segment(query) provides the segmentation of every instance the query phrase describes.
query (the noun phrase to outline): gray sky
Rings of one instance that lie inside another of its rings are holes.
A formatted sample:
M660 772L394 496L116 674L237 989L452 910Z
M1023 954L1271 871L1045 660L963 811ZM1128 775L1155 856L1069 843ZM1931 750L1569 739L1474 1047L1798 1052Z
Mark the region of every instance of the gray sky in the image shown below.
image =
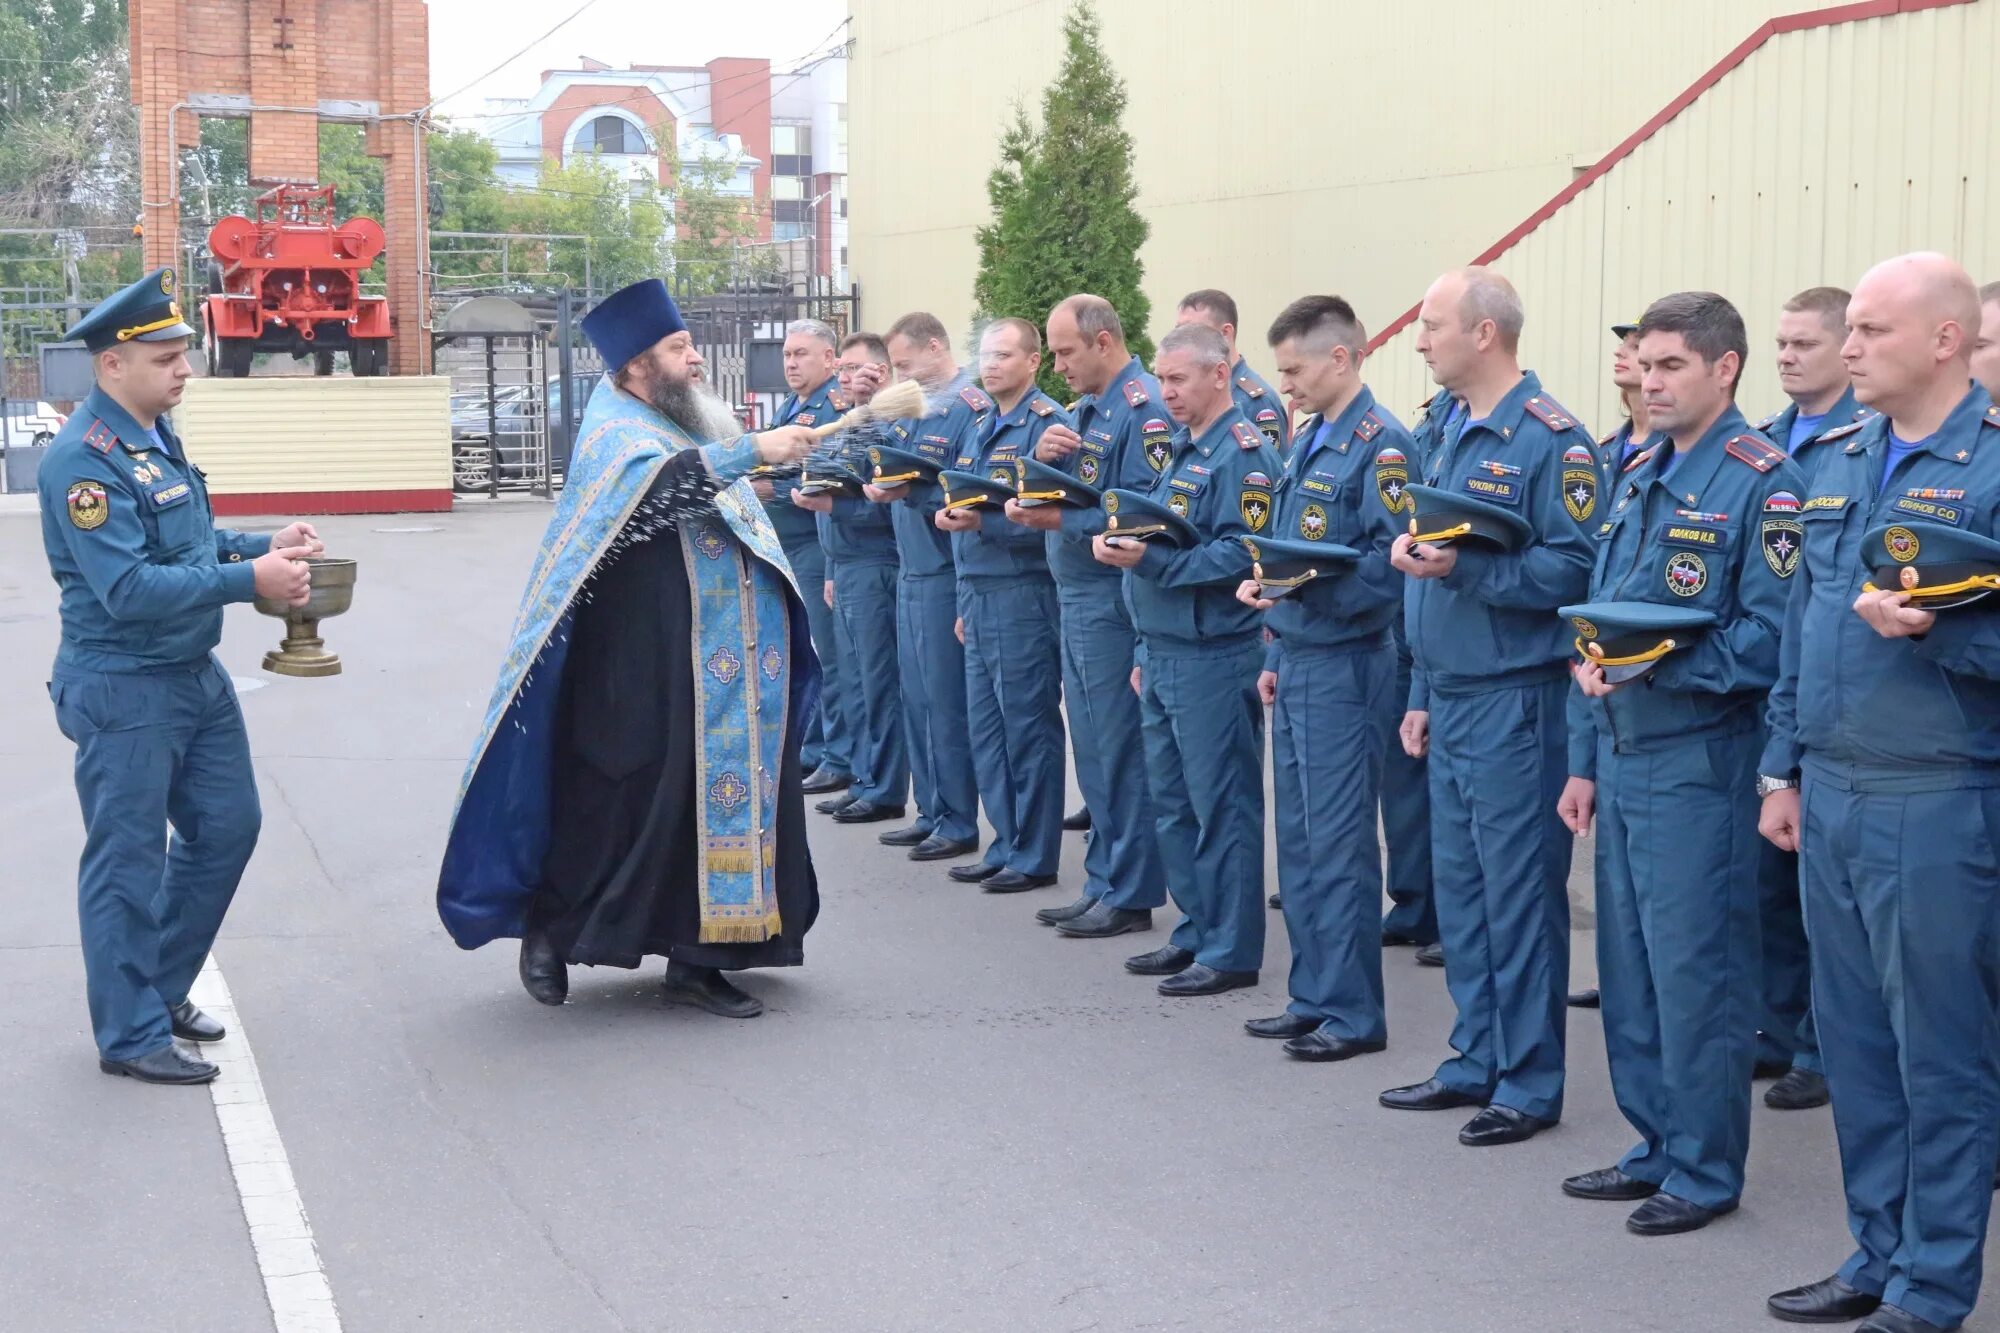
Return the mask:
M713 0L697 5L666 5L656 0L429 0L432 97L446 99L439 113L475 113L486 96L528 96L536 90L542 69L574 67L587 55L621 69L632 63L697 65L719 56L764 56L780 66L822 50L846 33L833 31L846 17L846 0ZM545 38L540 37L581 6L583 12Z

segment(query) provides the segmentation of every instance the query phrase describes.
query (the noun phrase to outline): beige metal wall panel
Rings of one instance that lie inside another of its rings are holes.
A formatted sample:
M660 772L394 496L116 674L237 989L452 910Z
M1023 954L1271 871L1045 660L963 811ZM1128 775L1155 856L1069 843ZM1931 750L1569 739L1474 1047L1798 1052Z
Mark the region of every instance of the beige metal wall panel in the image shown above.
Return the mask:
M1141 207L1153 230L1143 253L1155 335L1172 322L1172 302L1192 287L1223 286L1239 299L1253 361L1270 318L1305 291L1341 291L1374 328L1397 316L1440 268L1469 259L1554 195L1774 15L1829 7L1820 0L1541 0L1499 7L1486 0L1238 0L1096 0L1108 54L1127 85ZM869 325L880 328L908 309L929 308L955 330L967 328L976 254L973 232L988 216L984 182L1013 101L1034 111L1061 58L1061 20L1071 0L850 0L853 46L850 93L850 257Z
M1618 421L1616 395L1608 380L1611 323L1635 317L1661 293L1686 289L1718 290L1739 306L1749 328L1750 356L1739 399L1753 421L1784 406L1773 364L1776 319L1783 301L1806 286L1851 286L1871 263L1900 252L1934 248L1962 259L1980 281L2000 277L2000 105L1991 64L2000 47L2000 0L1977 1L1777 35L1492 264L1520 288L1528 313L1522 356L1560 400L1601 435ZM1408 327L1374 351L1368 373L1379 394L1405 414L1433 391Z
M451 484L449 399L450 383L446 377L256 377L192 379L174 419L192 458L205 472L215 495L321 492L448 490Z

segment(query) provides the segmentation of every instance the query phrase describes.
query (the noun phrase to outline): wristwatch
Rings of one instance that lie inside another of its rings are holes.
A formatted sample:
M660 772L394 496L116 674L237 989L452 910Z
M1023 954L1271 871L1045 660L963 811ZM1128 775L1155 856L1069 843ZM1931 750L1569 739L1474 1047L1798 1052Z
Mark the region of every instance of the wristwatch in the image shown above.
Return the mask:
M1775 792L1795 789L1800 785L1797 779L1775 777L1759 773L1756 782L1756 790L1760 799L1766 798Z

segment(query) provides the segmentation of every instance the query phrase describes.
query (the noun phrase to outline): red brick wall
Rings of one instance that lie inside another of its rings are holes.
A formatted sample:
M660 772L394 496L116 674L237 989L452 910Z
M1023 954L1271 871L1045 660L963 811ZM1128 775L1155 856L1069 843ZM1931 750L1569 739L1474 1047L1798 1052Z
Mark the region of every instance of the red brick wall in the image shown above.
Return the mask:
M769 197L770 185L771 78L768 59L719 58L707 64L710 77L711 120L716 133L740 135L746 152L761 162L754 176L753 194L759 205L756 209L757 239L768 241L771 235L770 212L761 203Z

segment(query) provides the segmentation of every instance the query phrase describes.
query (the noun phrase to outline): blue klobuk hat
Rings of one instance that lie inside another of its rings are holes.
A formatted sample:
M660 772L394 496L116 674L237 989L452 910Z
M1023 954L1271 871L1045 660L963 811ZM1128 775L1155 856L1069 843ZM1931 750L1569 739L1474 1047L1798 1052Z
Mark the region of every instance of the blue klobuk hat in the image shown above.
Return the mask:
M607 370L615 373L643 352L665 338L687 328L663 281L656 278L635 283L612 293L581 319L582 331L601 356Z

